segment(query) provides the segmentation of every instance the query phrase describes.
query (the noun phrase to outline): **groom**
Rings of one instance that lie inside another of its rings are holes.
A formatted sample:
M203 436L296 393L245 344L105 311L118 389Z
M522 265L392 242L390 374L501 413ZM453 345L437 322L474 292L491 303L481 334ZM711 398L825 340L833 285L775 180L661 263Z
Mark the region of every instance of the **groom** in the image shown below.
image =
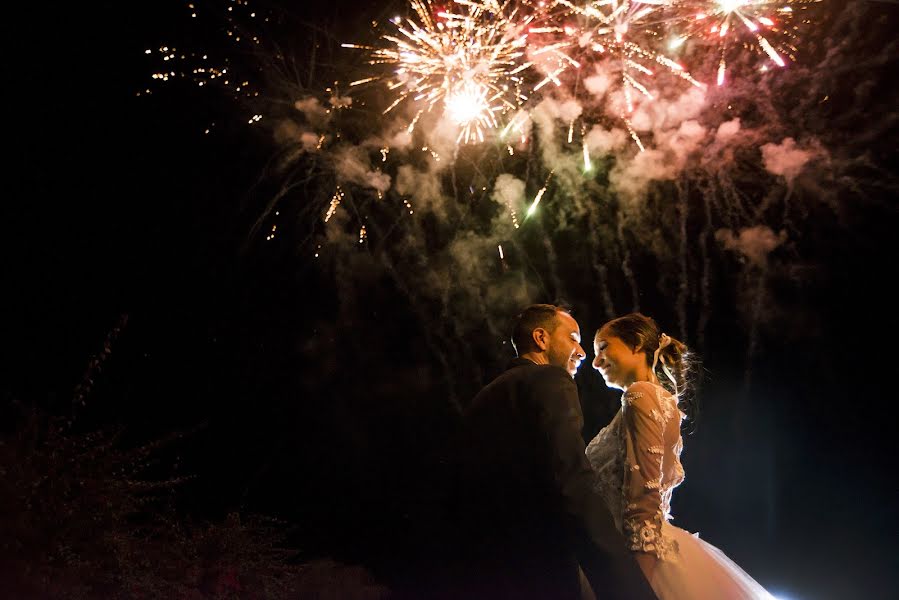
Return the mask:
M509 363L507 370L477 394L465 416L463 502L469 548L473 548L465 597L495 600L578 600L582 597L579 565L599 600L626 599L631 600L656 599L654 594L630 554L601 497L592 490L592 475L581 434L583 419L573 377L585 356L577 323L565 308L540 303L525 308L516 319L512 339L518 357Z

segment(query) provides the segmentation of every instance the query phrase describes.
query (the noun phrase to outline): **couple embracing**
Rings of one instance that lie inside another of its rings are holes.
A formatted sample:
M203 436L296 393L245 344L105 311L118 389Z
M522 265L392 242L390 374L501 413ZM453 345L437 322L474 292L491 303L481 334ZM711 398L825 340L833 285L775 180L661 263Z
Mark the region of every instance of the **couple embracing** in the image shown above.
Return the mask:
M686 390L689 355L684 344L662 333L653 320L637 312L603 324L593 339L594 365L609 386L623 391L620 412L586 447L581 436L583 419L574 376L585 356L578 322L563 307L541 304L527 307L515 320L512 338L518 357L474 398L467 412L458 495L467 559L454 596L495 600L659 599L663 600L772 598L764 589L716 548L668 522L672 490L685 479L680 461L682 413L677 403Z

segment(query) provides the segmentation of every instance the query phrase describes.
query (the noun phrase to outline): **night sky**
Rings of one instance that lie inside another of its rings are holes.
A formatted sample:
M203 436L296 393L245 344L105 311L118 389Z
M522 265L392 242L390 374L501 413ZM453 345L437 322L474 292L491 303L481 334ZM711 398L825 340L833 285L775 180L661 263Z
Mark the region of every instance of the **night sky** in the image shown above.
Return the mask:
M704 189L658 186L644 196L657 215L645 222L647 231L610 243L628 247L629 279L620 255L602 255L607 239L584 246L578 226L564 226L561 183L536 219L503 241L508 259L497 257L488 196L458 192L449 210L419 205L416 229L394 218L403 208L358 198L337 226L322 223L335 183L321 164L296 166L313 174L271 206L291 173L276 126L303 97L325 101L335 73L354 79L362 61L340 41L373 41L372 19L382 22L403 7L338 0L308 10L303 3L259 2L249 7L272 17L255 52L227 38L226 2L201 4L193 21L186 2L21 7L8 22L7 81L7 169L14 185L3 196L4 296L13 300L3 317L3 403L29 403L58 416L75 413L80 429L125 426L124 445L190 431L175 451L178 473L196 475L178 493L182 513L214 521L233 511L277 516L291 524L291 542L311 559L326 556L368 568L389 587L407 575L414 556L440 532L441 456L458 423L458 410L514 356L506 336L516 305L560 300L571 304L587 341L608 316L637 308L655 317L667 332L695 346L705 362L701 418L685 442L686 482L674 493L674 522L720 548L781 599L894 598L897 590L895 417L896 311L897 90L899 6L889 2L830 3L819 10L820 24L807 38L807 61L761 83L770 109L783 112L779 129L758 125L755 146L793 136L818 156L790 186L751 164L759 154L729 156L731 182L745 205L772 199L769 210L723 216L716 230L764 225L787 237L760 259L729 250L688 218L687 298L678 306L678 258L645 241L665 238L675 195L695 201ZM226 56L260 96L247 99L179 77L163 84L151 79L163 44ZM619 398L589 366L590 348L578 376L588 441L613 416ZM124 314L128 319L84 407L73 408L72 397L89 361ZM715 101L733 111L708 126L739 116L747 131L767 115L742 94ZM481 175L470 156L457 175L464 191ZM594 214L565 213L587 228L607 228ZM348 117L342 122L352 139L367 117ZM367 222L368 240L357 243L355 218ZM529 195L539 188L545 171L526 180ZM441 272L454 279L441 296ZM716 249L702 260L699 245Z

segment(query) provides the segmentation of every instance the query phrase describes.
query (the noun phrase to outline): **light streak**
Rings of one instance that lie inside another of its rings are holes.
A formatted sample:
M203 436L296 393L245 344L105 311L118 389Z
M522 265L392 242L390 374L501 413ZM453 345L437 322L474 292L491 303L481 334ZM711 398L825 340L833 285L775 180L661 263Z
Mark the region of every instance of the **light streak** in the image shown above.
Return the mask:
M528 217L532 216L535 211L537 206L542 198L542 197L546 191L547 187L543 186L538 192L534 200L530 206L527 211L527 215Z

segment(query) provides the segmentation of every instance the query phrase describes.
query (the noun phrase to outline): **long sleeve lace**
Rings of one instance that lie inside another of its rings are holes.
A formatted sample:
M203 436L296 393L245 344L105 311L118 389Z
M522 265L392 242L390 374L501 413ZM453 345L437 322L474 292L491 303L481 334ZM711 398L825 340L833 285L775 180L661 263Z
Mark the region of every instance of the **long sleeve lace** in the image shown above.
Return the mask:
M662 523L669 518L670 489L676 484L665 476L666 470L681 469L678 460L673 457L674 464L665 465L666 455L671 455L671 448L679 442L679 419L672 419L678 412L671 398L660 397L661 389L647 382L638 382L631 386L623 397L623 414L627 448L624 469L624 532L631 550L651 553L662 559L677 549L672 548L673 541L666 539L662 532Z

